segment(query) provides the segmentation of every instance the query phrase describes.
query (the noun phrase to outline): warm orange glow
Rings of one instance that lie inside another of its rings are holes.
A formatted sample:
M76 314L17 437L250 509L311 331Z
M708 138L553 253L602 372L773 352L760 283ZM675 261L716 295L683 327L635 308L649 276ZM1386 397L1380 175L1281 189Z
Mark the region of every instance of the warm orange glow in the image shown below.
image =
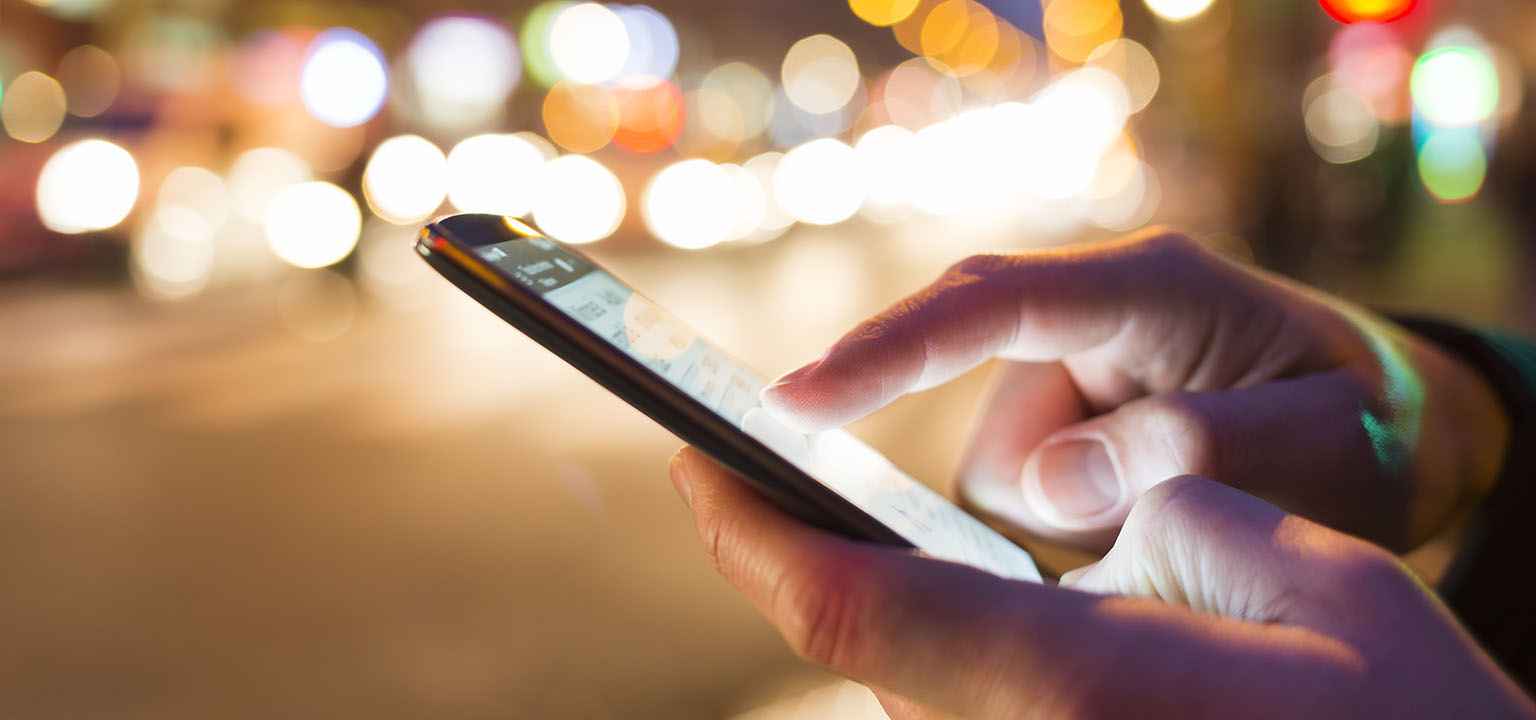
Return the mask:
M877 26L886 26L895 24L909 17L919 4L918 0L849 0L850 7L855 14L864 21Z
M1116 0L1053 0L1045 9L1043 24L1048 45L1054 53L1064 59L1074 63L1084 62L1096 47L1120 37L1123 25L1123 18Z
M948 50L933 57L961 77L972 75L988 67L999 47L1000 23L987 9L976 3L968 3L970 10L963 36L960 41Z
M980 95L995 98L1002 98L1020 95L1028 90L1038 69L1038 48L1030 37L1010 24L997 22L998 40L996 51L983 70L963 77L965 87Z
M937 58L958 46L964 38L970 23L971 11L970 3L965 0L944 0L929 13L923 24L920 39L922 54L933 58Z
M612 141L619 126L620 110L613 93L600 86L561 81L551 88L543 103L543 118L549 138L560 146L573 153L587 153L603 148Z
M615 88L614 95L619 111L619 124L613 138L614 143L629 151L642 154L657 152L671 146L678 138L684 124L685 113L682 95L678 88L671 83L651 76L644 76L623 81Z
M1348 23L1365 22L1386 22L1400 18L1413 9L1416 0L1320 0L1323 8L1331 15L1340 21Z
M910 52L919 55L923 54L922 35L927 18L936 7L941 4L942 0L921 0L913 12L903 20L893 25L892 30L895 37L901 46Z
M684 110L686 118L681 136L677 140L678 150L689 157L701 157L716 162L727 162L736 152L738 147L747 139L744 115L741 106L725 91L710 87L704 87L689 92L684 97Z

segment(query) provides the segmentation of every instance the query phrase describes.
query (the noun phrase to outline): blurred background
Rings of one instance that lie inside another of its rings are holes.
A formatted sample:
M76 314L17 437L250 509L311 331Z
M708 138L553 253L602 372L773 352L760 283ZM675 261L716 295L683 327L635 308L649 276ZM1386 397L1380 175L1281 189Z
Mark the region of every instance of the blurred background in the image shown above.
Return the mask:
M295 0L0 0L0 609L0 716L35 718L371 717L380 718L883 718L867 691L803 666L711 570L663 470L678 441L459 294L413 257L409 244L424 221L459 210L520 215L587 252L767 375L816 356L843 331L969 253L1079 243L1169 222L1228 246L1247 240L1260 264L1375 307L1535 330L1536 132L1526 93L1536 68L1536 5L1522 0L1254 0L662 0L641 4ZM854 429L922 480L947 488L988 369L905 400ZM1446 539L1410 559L1432 578L1452 546ZM1032 543L1058 572L1084 559Z

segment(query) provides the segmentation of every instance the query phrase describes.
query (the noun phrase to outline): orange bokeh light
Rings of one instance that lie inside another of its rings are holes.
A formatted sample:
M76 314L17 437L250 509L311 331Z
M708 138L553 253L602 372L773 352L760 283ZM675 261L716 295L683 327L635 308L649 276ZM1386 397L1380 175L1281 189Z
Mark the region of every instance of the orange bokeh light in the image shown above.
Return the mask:
M1044 31L1048 46L1057 56L1074 63L1082 63L1098 46L1121 37L1123 18L1117 0L1053 0L1045 9L1043 20Z
M1319 0L1322 7L1335 18L1345 23L1368 22L1387 22L1401 18L1413 9L1417 0Z
M619 127L620 110L614 93L601 86L582 84L566 80L558 83L550 89L544 101L542 113L548 137L566 150L575 153L593 152L606 146L612 141Z
M949 49L934 56L941 64L954 70L957 75L963 77L972 75L988 67L999 48L1000 23L987 9L976 3L968 3L970 11L964 32L959 42Z
M918 5L918 0L849 0L851 8L855 14L863 20L873 25L880 26L887 26L900 22L910 16Z
M645 154L661 151L673 145L681 134L686 113L681 92L674 84L653 76L642 76L628 79L616 86L613 93L619 111L619 123L613 137L614 143L631 152Z
M941 0L921 0L918 6L903 20L891 26L893 33L899 44L908 51L919 55L923 54L922 36L927 19L934 9L941 4Z

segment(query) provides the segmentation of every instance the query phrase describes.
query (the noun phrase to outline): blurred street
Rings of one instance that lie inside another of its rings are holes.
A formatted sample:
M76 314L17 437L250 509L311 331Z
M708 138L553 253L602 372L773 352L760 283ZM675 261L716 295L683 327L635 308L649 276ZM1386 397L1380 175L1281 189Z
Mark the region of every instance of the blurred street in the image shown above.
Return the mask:
M366 303L343 336L320 345L293 337L268 295L231 295L189 307L165 307L118 289L53 290L25 285L6 287L0 310L0 447L7 478L0 486L0 679L0 714L9 717L280 717L324 712L337 717L721 718L808 676L775 634L710 568L664 472L677 440L434 277L423 275L411 308ZM602 257L615 270L768 373L787 369L894 296L902 282L855 288L834 279L796 301L771 279L859 258L852 242L818 237L738 251L725 263L692 255ZM953 386L911 398L857 429L917 476L942 483L955 461L984 372ZM932 273L914 263L893 273L915 287ZM722 292L758 284L765 292Z
M1536 72L1536 3L1367 0L1272 3L1211 0L852 0L846 3L661 0L648 5L564 2L0 0L0 719L402 718L881 720L870 691L797 661L773 629L715 574L666 475L678 440L436 277L410 249L422 224L451 212L515 215L583 251L766 377L800 366L853 326L969 255L1089 242L1168 223L1230 250L1250 246L1256 264L1376 310L1424 313L1536 333L1536 114L1527 100ZM947 493L991 366L906 399L851 428L911 474ZM1456 549L1454 529L1406 558L1430 582ZM1044 568L1059 572L1093 559L1029 543Z

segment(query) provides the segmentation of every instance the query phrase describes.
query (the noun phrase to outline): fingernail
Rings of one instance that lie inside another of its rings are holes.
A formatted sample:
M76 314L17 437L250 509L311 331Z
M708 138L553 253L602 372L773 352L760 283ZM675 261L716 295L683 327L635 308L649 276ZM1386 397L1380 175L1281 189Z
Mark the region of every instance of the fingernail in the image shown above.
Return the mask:
M804 377L819 366L826 356L824 356L804 366L783 375L775 379L765 386L763 392L773 391L796 382Z
M686 462L680 453L674 455L669 462L669 474L677 492L685 504L691 509L692 501L691 483L686 466Z
M1060 517L1071 520L1088 518L1110 509L1120 501L1121 489L1116 470L1104 444L1094 440L1071 440L1045 448L1039 458L1035 480L1039 500L1043 501Z

